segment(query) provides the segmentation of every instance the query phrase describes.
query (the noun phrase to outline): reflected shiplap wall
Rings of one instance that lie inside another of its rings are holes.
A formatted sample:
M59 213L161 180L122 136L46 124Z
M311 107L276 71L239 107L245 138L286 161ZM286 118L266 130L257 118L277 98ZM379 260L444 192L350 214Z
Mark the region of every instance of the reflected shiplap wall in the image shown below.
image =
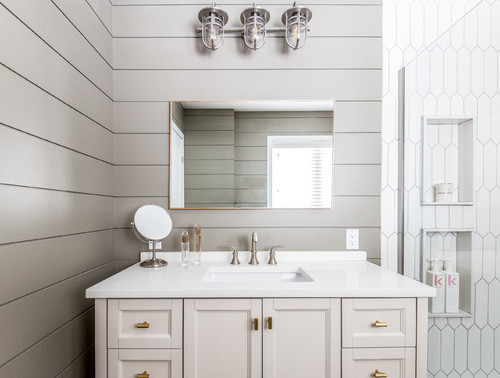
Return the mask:
M88 377L93 375L93 301L84 299L84 289L114 273L113 106L111 12L111 5L97 1L39 0L1 0L0 5L0 325L0 377Z
M117 1L113 11L114 49L115 138L116 234L116 258L122 260L124 265L136 260L142 245L137 242L129 227L133 211L143 203L155 203L166 206L168 202L168 100L279 100L336 99L335 120L335 192L332 210L261 210L171 211L175 231L163 244L169 250L178 249L180 232L198 223L203 227L203 248L207 250L219 249L226 244L236 245L240 249L248 249L251 231L258 231L261 248L278 243L290 249L345 249L345 228L359 228L361 248L367 250L370 258L378 263L380 255L380 166L381 63L381 5L379 0L321 1L301 2L312 10L311 32L305 47L297 51L286 49L283 38L271 35L263 48L257 51L248 50L239 37L227 36L223 46L213 53L203 46L195 31L200 5L162 1L140 5L140 1ZM289 1L260 1L272 14L270 26L281 26L280 16L290 5ZM239 13L249 5L243 1L218 2L229 14L229 26L239 26Z

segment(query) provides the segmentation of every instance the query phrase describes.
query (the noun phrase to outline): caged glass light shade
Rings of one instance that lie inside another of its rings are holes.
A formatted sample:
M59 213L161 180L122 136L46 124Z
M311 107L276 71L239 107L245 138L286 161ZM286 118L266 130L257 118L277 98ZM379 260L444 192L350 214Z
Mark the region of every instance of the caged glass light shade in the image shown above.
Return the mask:
M218 49L224 43L224 25L226 25L228 20L228 14L216 6L215 3L210 7L204 8L199 12L198 17L202 25L201 27L202 31L202 40L205 46L213 50Z
M266 38L266 25L270 18L269 12L261 7L256 7L255 5L251 8L245 9L241 14L240 18L243 25L243 36L245 44L250 48L256 50L264 45Z
M291 8L284 12L282 16L282 21L285 26L285 38L288 45L295 50L299 49L305 44L307 36L308 27L308 23L312 16L312 12L307 8L299 6L295 3L293 8Z

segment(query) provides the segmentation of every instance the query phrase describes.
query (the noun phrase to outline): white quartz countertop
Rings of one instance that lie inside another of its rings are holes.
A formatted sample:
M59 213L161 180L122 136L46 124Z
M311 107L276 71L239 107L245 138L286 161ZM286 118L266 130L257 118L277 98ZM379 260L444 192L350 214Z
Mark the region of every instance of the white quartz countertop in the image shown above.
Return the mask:
M156 269L143 268L136 264L87 289L86 298L202 298L247 297L257 298L274 297L431 297L435 295L435 289L414 280L367 262L365 252L323 251L317 252L277 251L276 256L279 264L274 266L267 264L269 252L258 252L260 264L256 266L248 265L249 252L240 252L241 265L230 265L231 252L202 252L201 265L181 268L179 252L159 252L158 257L168 261L168 266ZM208 273L225 271L243 273L248 272L285 271L302 269L312 281L308 282L207 282ZM141 253L141 260L148 258L149 253Z

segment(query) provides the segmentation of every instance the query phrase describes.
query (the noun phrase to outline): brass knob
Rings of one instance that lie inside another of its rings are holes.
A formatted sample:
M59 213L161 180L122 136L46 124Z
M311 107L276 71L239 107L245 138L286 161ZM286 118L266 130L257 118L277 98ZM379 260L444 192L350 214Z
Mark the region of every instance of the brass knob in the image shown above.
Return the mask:
M374 373L374 377L379 378L383 378L389 376L385 373L381 372L377 369Z
M258 318L254 318L253 321L253 327L256 332L258 329Z
M271 330L273 325L272 321L272 317L268 317L268 329L269 329Z
M149 326L149 322L148 324L147 321L142 322L144 323L140 323L136 324L136 328L149 328L150 324Z
M377 320L377 322L376 320L374 324L373 322L373 326L376 327L387 327L388 325L388 323L386 322L381 322Z
M138 374L137 373L136 378L148 378L151 376L146 372L148 371L144 371L142 374Z

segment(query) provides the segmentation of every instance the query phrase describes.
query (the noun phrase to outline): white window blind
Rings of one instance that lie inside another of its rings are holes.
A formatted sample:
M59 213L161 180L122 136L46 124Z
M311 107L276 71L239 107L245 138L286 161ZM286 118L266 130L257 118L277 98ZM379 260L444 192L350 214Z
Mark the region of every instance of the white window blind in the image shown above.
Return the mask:
M332 163L333 159L332 152L332 136L321 136L306 135L302 136L268 136L268 200L270 207L279 208L313 208L321 207L326 208L331 207L332 179Z

